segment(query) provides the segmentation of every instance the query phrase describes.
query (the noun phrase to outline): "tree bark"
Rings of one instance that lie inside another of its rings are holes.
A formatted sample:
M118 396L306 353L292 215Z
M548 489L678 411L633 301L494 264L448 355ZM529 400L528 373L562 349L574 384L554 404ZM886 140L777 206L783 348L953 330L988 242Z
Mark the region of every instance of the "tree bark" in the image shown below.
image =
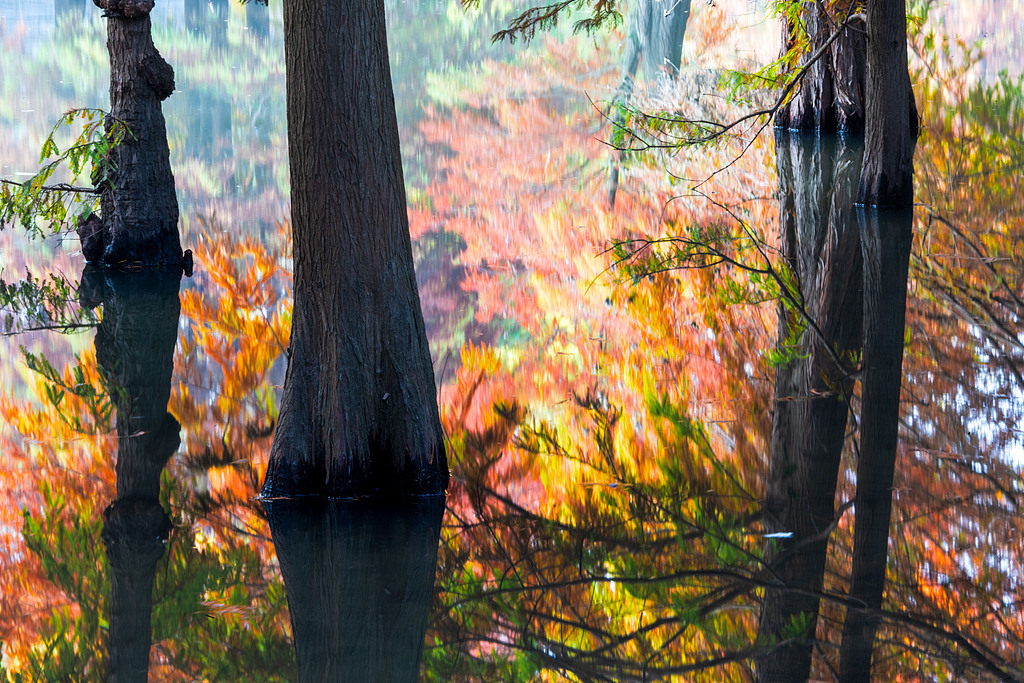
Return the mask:
M855 19L844 29L842 34L810 68L792 99L776 113L775 123L777 127L796 130L858 134L863 133L865 122L865 89L866 55L865 22ZM824 45L852 9L849 3L836 3L827 11L820 2L803 2L804 27L810 39L805 58ZM796 42L796 26L785 26L783 40L783 52L790 50Z
M439 494L446 489L448 473L431 362L415 280L382 0L297 0L284 5L295 296L289 366L263 494L272 497L317 494L335 496Z
M109 645L110 661L109 680L121 683L147 681L151 639L152 588L159 559L163 555L171 524L159 501L161 471L179 446L179 423L167 411L180 308L178 295L181 271L150 273L124 273L101 271L87 265L78 294L86 306L103 305L103 316L95 340L97 359L117 412L118 453L116 463L117 498L104 509L102 537L110 563L111 587Z
M265 506L287 593L300 682L351 681L373 681L381 683L413 683L419 680L419 665L432 599L444 498L435 498L415 504L386 508L354 502L267 501Z
M868 683L871 679L871 657L885 583L894 473L897 453L899 406L902 378L907 282L912 239L912 210L880 211L869 209L860 212L864 265L864 344L862 362L862 404L858 461L853 558L849 597L865 609L849 608L845 619L840 651L840 682L845 683Z
M853 213L853 198L861 160L861 149L839 138L778 134L776 138L782 200L782 249L797 282L796 296L821 333L808 329L799 313L780 303L779 348L793 358L776 370L771 459L764 508L765 530L781 536L770 542L764 557L775 586L765 589L759 625L759 641L779 643L757 659L757 680L763 683L806 681L810 671L814 639L829 537L835 520L834 500L853 380L828 349L841 356L850 354L859 346L861 329L861 250ZM794 330L802 329L795 349L784 349Z
M858 193L858 203L876 206L906 207L913 205L913 156L918 130L917 110L909 76L905 0L867 0L868 55L867 66L867 100L865 158Z
M183 259L178 232L178 207L170 164L165 124L160 103L175 91L173 70L153 45L149 13L153 0L93 0L108 16L108 50L110 62L111 115L130 129L122 141L110 150L106 179L99 179L102 224L100 232L92 238L95 244L84 250L88 259L97 260L108 266L122 268L180 265Z

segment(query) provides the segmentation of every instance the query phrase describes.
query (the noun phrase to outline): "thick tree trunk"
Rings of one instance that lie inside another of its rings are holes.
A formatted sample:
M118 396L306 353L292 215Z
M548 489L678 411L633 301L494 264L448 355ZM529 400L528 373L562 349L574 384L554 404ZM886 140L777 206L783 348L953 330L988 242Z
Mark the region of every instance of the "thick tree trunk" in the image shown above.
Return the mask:
M130 132L111 150L106 179L98 179L101 192L101 225L96 233L80 231L86 258L113 267L177 266L183 261L178 232L178 207L170 164L165 124L160 103L174 91L174 71L156 50L151 37L151 23L149 15L153 0L93 0L107 11L111 109L111 117L126 124Z
M774 587L765 589L759 626L759 639L784 643L757 659L757 681L774 683L808 680L816 625L829 537L835 520L834 502L838 470L845 436L853 380L832 355L847 356L859 346L861 327L861 249L852 209L862 152L840 139L790 135L777 134L778 163L782 198L782 248L799 286L796 295L821 332L807 329L800 314L780 304L779 346L793 358L776 370L770 471L766 485L765 531L780 535L769 543L765 558ZM783 348L795 329L802 329L795 350Z
M440 497L405 506L383 508L355 502L268 501L265 505L285 585L292 624L300 682L349 681L372 681L380 683L413 683L419 680L419 665L432 598L444 500Z
M917 112L908 69L908 60L905 0L869 0L867 6L868 55L867 68L867 103L865 157L858 194L858 203L876 206L906 207L913 205L913 156L918 130Z
M855 19L844 29L842 34L809 69L795 95L776 115L775 123L778 127L796 130L860 134L865 128L865 89L866 55L865 22ZM804 59L824 45L851 10L849 3L839 3L831 6L828 12L821 3L800 1L803 5L804 26L811 40ZM784 28L783 52L790 50L796 42L795 27L788 26Z
M894 472L897 452L899 403L902 378L907 282L912 239L912 210L880 211L868 209L860 213L864 263L864 343L862 365L862 405L858 461L853 560L849 598L863 606L864 610L849 608L846 615L840 650L840 682L845 683L868 683L871 679L871 660L874 638L878 625L877 610L881 607L885 582Z
M290 357L278 424L263 492L267 497L318 494L333 496L439 494L446 489L448 473L431 362L415 280L397 125L388 59L383 0L297 0L284 6L295 294Z
M158 561L162 555L171 524L159 501L161 471L180 443L178 422L167 411L180 308L178 294L181 271L150 273L113 273L88 266L83 274L80 296L86 305L103 304L103 316L95 341L98 364L104 371L117 411L118 454L116 464L117 498L105 508L102 536L110 563L112 593L109 620L110 681L122 682L146 682L151 644L152 588Z

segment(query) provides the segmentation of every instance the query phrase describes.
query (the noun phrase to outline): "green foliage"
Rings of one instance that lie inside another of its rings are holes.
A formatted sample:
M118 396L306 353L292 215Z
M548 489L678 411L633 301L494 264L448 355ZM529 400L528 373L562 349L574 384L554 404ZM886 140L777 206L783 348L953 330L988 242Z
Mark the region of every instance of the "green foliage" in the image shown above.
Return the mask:
M43 377L47 381L44 390L46 398L62 421L77 432L85 434L105 433L111 431L114 405L104 387L110 388L110 383L101 368L97 368L100 374L100 387L94 386L87 376L80 358L76 356L77 363L70 368L70 379L66 378L44 356L31 353L24 347L20 347L29 369ZM63 402L68 394L80 399L84 407L84 411L91 419L91 423L81 420L82 410L78 408L67 409Z
M51 274L45 278L35 277L27 272L24 280L8 283L0 277L0 310L3 314L3 334L8 335L40 329L67 331L95 325L97 321L95 313L81 308L77 303L78 298L71 283L60 274Z
M638 159L635 153L661 149L676 149L683 145L709 143L720 139L723 127L718 122L685 118L672 111L645 111L620 101L613 102L609 118L614 116L609 145L615 149L632 153L631 158L635 164Z
M736 69L726 70L720 78L719 89L725 96L728 102L749 104L752 93L765 90L776 92L783 90L791 84L800 72L800 57L808 51L807 35L801 31L801 39L783 53L778 59L752 71ZM795 7L800 5L797 3L786 3Z
M570 15L574 11L578 12L588 8L590 15L575 22L572 32L590 35L603 28L620 26L622 22L622 16L618 9L618 0L560 0L552 4L534 7L526 10L510 22L508 28L497 31L492 37L493 43L507 40L512 44L518 39L528 42L534 38L537 31L545 31L556 27L561 14ZM479 6L481 0L463 0L463 5L468 8Z
M69 218L86 219L97 206L99 189L111 181L114 168L109 156L111 148L120 143L130 132L125 124L101 109L82 108L68 111L56 123L43 143L39 163L49 160L37 173L24 182L0 179L0 230L8 223L17 223L29 230L42 235L44 226L50 227L54 233L66 228ZM71 127L77 122L81 124L81 130L72 142L62 150L55 138L64 126ZM87 169L93 188L79 187L74 184ZM66 181L48 185L52 177L65 165Z
M225 549L201 548L193 531L196 520L177 506L195 497L186 483L164 471L161 482L162 504L172 506L174 532L170 536L162 565L156 575L153 590L152 636L175 669L190 672L197 680L270 682L295 680L295 658L292 644L279 627L288 610L282 579L266 580L262 561L254 547L239 543Z
M980 138L979 142L996 157L1002 156L1005 161L1019 166L1024 160L1024 77L1013 78L1004 71L999 74L995 83L989 84L982 82L975 84L969 92L964 104L969 110L977 125L976 131Z
M179 513L154 580L152 614L152 641L170 667L187 673L190 680L290 681L295 679L293 646L280 624L286 620L287 604L282 580L265 581L263 562L255 548L240 543L224 552L199 548L191 528L195 521ZM39 562L43 576L66 596L66 601L52 608L40 631L40 643L16 671L0 671L0 680L12 683L107 681L108 667L110 567L102 539L103 519L90 499L73 499L45 480L41 483L42 513L24 512L23 533L27 549ZM185 485L165 472L162 479L163 501L192 496Z
M30 652L24 667L8 679L14 683L72 681L106 681L106 605L111 586L107 578L107 562L101 540L102 518L86 505L69 515L67 497L44 481L40 484L43 503L43 515L33 516L28 510L24 511L22 532L28 549L39 560L44 576L81 608L76 610L69 604L57 606L46 619L40 633L42 646Z

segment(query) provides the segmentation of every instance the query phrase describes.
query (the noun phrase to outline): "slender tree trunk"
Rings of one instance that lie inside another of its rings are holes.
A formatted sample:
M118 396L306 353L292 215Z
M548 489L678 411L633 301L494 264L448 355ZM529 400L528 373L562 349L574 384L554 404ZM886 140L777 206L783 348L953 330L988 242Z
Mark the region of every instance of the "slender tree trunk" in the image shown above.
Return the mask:
M912 210L882 211L866 209L860 215L864 262L864 342L862 366L862 404L855 507L854 548L849 598L863 605L865 611L849 608L846 615L840 650L840 682L845 683L868 683L871 679L871 660L874 638L878 625L877 610L881 607L885 583L894 473L897 453L899 402L902 379L907 281L912 239Z
M265 505L287 593L300 682L371 681L382 683L414 683L419 680L419 665L432 599L444 498L434 498L415 504L386 508L347 501L320 503L305 501L268 501Z
M103 304L103 316L95 341L98 364L103 370L117 410L118 454L116 464L117 498L105 508L102 537L110 563L111 587L109 645L110 661L109 680L121 683L147 681L151 635L152 588L158 561L163 554L171 524L159 500L161 471L180 443L178 422L167 411L180 308L178 294L181 271L150 273L121 273L97 270L87 265L79 295L87 305Z
M865 158L858 194L858 203L876 206L907 207L913 204L913 156L918 130L917 112L909 75L905 0L868 0L867 9L868 21L867 100Z
M859 134L864 131L866 54L865 23L856 18L812 66L804 77L797 93L776 115L775 123L778 127L797 130ZM810 39L804 59L821 47L854 8L849 2L833 4L827 12L822 3L793 0L803 3L803 25ZM783 52L790 50L796 42L796 27L789 25L784 28Z
M765 590L759 626L759 639L783 643L757 659L757 680L763 683L806 681L810 671L819 603L830 533L835 521L835 492L853 382L827 347L841 357L858 348L861 329L861 250L853 213L853 200L862 152L838 138L778 134L777 143L782 200L782 247L798 286L794 293L821 334L807 328L801 316L790 307L780 305L779 350L794 357L776 370L771 459L764 513L766 531L780 536L770 541L765 558L774 586ZM785 348L795 329L800 331L796 348Z
M278 424L263 493L268 496L323 494L332 496L438 494L446 489L448 473L431 362L415 280L382 0L297 0L284 5L295 296L289 363Z
M644 77L649 87L653 86L659 78L673 79L678 76L681 65L682 48L691 8L691 0L639 0L631 4L621 80L614 103L625 106L630 103L633 93L637 71L642 63ZM614 207L619 179L621 152L614 155L609 171L608 202L610 207ZM625 125L625 117L617 110L614 121L617 129Z
M107 45L110 61L111 116L127 125L130 132L111 150L106 179L99 178L97 187L101 190L101 221L91 224L97 230L80 229L86 258L112 267L129 268L144 266L177 266L183 261L177 225L179 217L164 120L160 102L174 92L174 72L156 49L152 40L149 13L153 0L94 0L109 16Z

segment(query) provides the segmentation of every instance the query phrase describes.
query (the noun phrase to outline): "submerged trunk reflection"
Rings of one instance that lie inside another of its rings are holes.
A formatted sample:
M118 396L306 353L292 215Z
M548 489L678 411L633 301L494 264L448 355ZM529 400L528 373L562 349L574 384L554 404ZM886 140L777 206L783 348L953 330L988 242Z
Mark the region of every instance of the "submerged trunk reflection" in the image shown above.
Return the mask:
M840 681L870 681L873 641L879 622L877 611L881 606L886 572L894 470L897 452L898 425L906 311L907 280L912 238L912 210L864 210L859 214L864 260L864 338L862 364L862 393L853 558L849 598L867 610L849 607L844 624L840 658Z
M780 310L778 348L782 361L776 372L771 461L766 488L764 526L772 537L766 552L772 586L765 590L758 637L780 644L758 659L758 681L793 681L808 679L829 537L836 520L834 501L841 454L846 434L853 379L846 366L861 342L861 247L853 207L863 148L841 138L798 136L780 133L777 142L781 195L781 244L792 278L789 294L784 292Z
M178 295L181 271L145 273L117 273L86 266L79 294L85 306L103 305L103 316L95 338L97 359L116 408L118 444L116 467L117 497L105 510L102 537L110 563L112 591L110 607L109 648L110 657L109 676L110 681L147 681L151 639L152 589L158 560L163 555L171 523L159 500L161 471L180 444L178 421L167 411L180 308Z
M432 598L444 499L438 497L396 508L356 502L268 501L265 506L287 593L300 681L341 681L412 682L418 680L419 665Z

